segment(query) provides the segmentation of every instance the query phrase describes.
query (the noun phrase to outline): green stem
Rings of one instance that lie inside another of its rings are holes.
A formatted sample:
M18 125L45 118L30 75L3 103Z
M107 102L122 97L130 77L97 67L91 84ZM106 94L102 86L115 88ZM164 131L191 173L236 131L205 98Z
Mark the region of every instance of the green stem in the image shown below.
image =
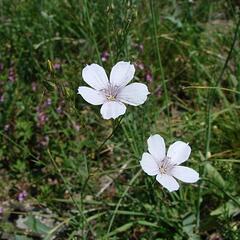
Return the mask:
M164 92L164 96L165 104L167 105L168 129L170 137L172 137L172 133L170 117L170 110L169 106L170 100L169 96L166 82L164 69L163 68L161 55L159 47L159 43L158 39L157 30L156 16L155 16L153 0L150 0L150 6L152 18L154 31L154 39L157 52L158 65L159 65L160 72L162 84Z
M75 199L72 193L72 192L71 188L70 188L68 183L65 178L61 172L61 171L57 165L57 164L51 154L49 148L47 151L49 155L51 162L58 174L61 178L63 182L66 189L67 189L71 199L73 203L78 210L79 213L82 218L82 233L84 237L84 227L86 220L84 213L83 212L82 205L81 203L81 208L78 203ZM90 226L89 227L90 229L92 233L93 233L93 232Z
M216 89L220 83L227 68L229 61L230 60L237 40L240 24L240 18L239 18L235 31L232 43L223 67L220 73L218 78L213 87L208 93L207 103L207 113L206 120L207 124L206 135L206 148L205 157L207 160L207 155L209 151L210 147L211 131L211 123L212 125L211 116L211 112L214 100L215 95L216 93Z
M206 178L202 178L201 180L209 183L213 185L219 189L223 194L229 198L239 207L240 207L240 202L235 199L237 198L235 198L230 194L227 192L221 187L216 184L212 181Z
M122 120L124 116L125 115L121 116L119 120L118 121L114 127L113 125L113 129L111 133L102 143L98 148L96 151L97 155L96 153L97 157L98 157L102 148L109 139L115 134L116 130L120 127Z
M95 36L95 32L92 24L90 19L88 7L88 2L90 1L84 0L84 3L86 15L90 30L91 35L91 39L95 48L97 55L99 63L103 64L102 63L101 56L99 51L97 42Z
M135 181L142 171L141 168L133 177L129 183L129 184L126 188L118 202L116 206L112 216L110 222L106 236L107 234L107 237L110 232L115 218L115 217L118 210L120 206L123 199L129 190L132 185Z
M239 18L234 34L233 40L229 51L223 67L213 87L209 90L208 95L207 101L206 120L206 127L207 125L206 132L206 137L205 156L205 160L207 160L210 149L211 131L212 122L212 118L211 113L215 95L216 93L216 89L220 83L227 68L229 61L230 60L237 40L240 24L240 18ZM196 221L197 219L196 225L199 230L200 224L200 209L201 201L202 189L203 183L201 182L198 187L198 199L197 206ZM199 170L201 176L204 177L205 173L203 167L200 167Z

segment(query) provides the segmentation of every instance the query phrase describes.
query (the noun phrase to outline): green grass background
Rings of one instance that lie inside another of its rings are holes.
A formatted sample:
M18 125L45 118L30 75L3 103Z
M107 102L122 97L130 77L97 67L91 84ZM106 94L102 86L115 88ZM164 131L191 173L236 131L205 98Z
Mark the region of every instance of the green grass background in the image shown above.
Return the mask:
M239 1L229 0L149 0L105 0L101 1L69 0L0 0L0 63L4 66L0 73L0 95L4 97L0 103L0 204L3 209L0 224L0 239L177 239L227 239L240 240L240 164L240 86ZM100 115L99 108L89 105L77 93L78 85L85 85L80 73L86 64L99 63L109 73L113 65L121 60L144 64L144 70L137 68L134 80L147 84L151 94L145 104L139 107L129 107L121 123L103 120ZM139 163L142 154L147 148L146 141L150 134L157 134L164 136L168 145L176 140L188 141L193 150L187 165L200 172L201 180L195 184L182 184L179 191L172 193L167 192L151 177L142 172ZM29 194L22 203L17 200L18 193L24 190ZM48 61L62 65L59 70L50 71ZM47 116L45 123L39 126L39 111ZM111 55L107 61L102 62L101 55L106 50ZM114 135L100 148L103 142L117 126ZM16 79L13 83L8 79L10 68ZM25 227L18 226L20 216L25 219ZM152 74L153 79L150 83L146 79L146 73Z

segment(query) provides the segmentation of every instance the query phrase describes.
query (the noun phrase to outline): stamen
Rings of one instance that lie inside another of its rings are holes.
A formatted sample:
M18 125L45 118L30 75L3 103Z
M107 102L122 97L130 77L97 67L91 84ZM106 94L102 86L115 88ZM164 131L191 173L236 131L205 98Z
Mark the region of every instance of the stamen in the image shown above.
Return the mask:
M160 175L161 174L166 174L170 171L168 170L171 170L174 165L174 164L171 163L171 159L169 157L165 157L161 162L159 166Z
M115 101L118 93L119 92L119 88L118 86L114 86L110 84L109 84L108 88L103 90L107 99L107 100L111 101Z
M116 100L116 98L114 96L110 95L106 95L107 100L112 101Z

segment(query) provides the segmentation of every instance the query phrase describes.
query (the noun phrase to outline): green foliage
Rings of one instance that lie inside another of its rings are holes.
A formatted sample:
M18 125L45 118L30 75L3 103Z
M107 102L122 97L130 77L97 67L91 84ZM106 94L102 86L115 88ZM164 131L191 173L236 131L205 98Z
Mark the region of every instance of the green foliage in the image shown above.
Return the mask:
M32 0L16 1L0 0L0 64L4 64L0 71L0 205L3 209L0 224L0 239L53 239L229 239L237 240L240 236L239 208L240 124L239 116L240 84L240 47L234 48L229 62L217 85L218 79L231 46L238 19L238 1L195 1L181 0L161 1L109 0L103 1L71 0ZM151 94L146 103L138 108L129 107L119 126L117 122L105 121L101 118L98 107L88 105L76 92L79 85L84 85L81 75L82 68L87 64L95 62L104 66L107 71L119 60L131 61L144 67L136 67L135 80L147 84ZM142 154L147 148L146 138L155 133L161 134L169 144L177 139L189 142L192 149L191 159L186 164L199 171L201 179L198 184L182 184L178 192L168 193L152 178L141 172L139 162ZM53 224L43 223L31 213L45 211L43 215L54 220ZM27 231L22 231L17 224L20 215L26 216ZM26 189L28 195L22 202L18 200L18 194ZM117 125L118 127L113 136L99 149L101 145ZM109 54L107 61L102 61L101 55L106 50ZM154 79L150 82L146 76L150 73Z

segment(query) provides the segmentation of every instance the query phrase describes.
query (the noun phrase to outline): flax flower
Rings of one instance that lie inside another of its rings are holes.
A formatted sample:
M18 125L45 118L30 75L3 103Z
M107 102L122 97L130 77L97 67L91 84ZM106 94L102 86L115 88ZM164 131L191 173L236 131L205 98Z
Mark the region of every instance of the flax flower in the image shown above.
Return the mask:
M90 87L81 86L78 88L78 92L84 99L84 100L93 105L102 105L101 109L100 111L104 119L115 119L126 112L126 108L125 104L136 106L143 104L146 100L149 93L148 89L146 85L141 83L133 83L126 85L133 79L135 71L134 65L133 65L128 62L119 61L111 70L109 81L104 68L96 64L87 65L82 71L82 75L83 79Z
M199 174L194 170L188 167L182 166L178 166L182 163L188 160L191 152L191 149L189 145L181 141L177 141L170 146L166 155L166 151L164 139L159 135L156 134L149 137L147 141L148 145L148 149L149 153L147 152L143 153L142 158L140 164L144 172L151 176L156 176L156 180L165 188L169 190L170 192L175 191L179 189L179 185L175 178L186 183L193 183L199 180Z

